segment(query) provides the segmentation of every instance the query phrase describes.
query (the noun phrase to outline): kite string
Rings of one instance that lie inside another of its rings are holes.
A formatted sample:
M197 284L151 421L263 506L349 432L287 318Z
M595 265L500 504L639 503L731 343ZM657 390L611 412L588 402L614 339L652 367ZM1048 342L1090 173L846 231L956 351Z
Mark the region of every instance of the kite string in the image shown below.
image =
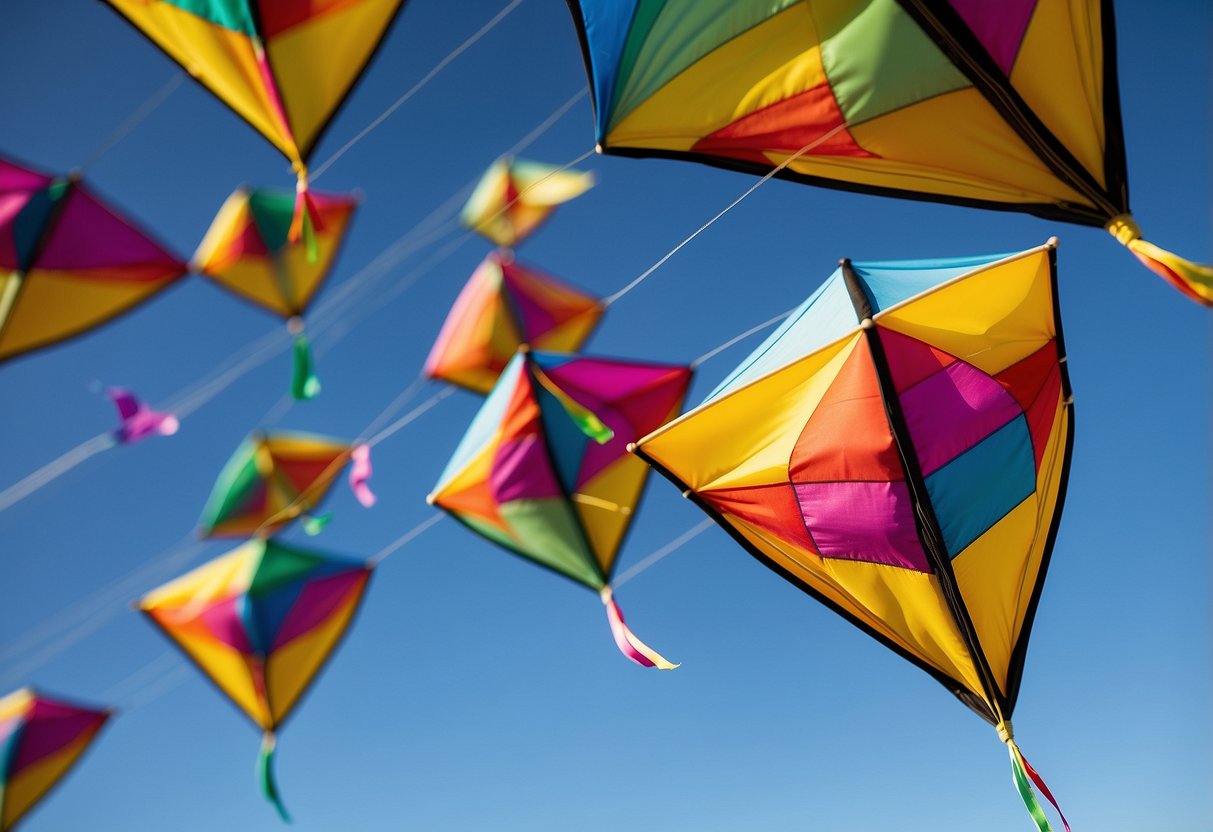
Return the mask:
M500 11L477 31L439 61L429 72L397 99L383 112L318 166L309 176L310 181L315 182L321 176L341 157L389 118L393 113L424 87L464 52L485 36L521 4L524 0L511 0Z
M604 300L604 304L609 306L631 291L656 271L684 247L728 213L764 184L787 167L798 158L834 136L847 125L840 124L805 145L774 167L727 206L702 225L624 287Z
M796 306L750 328L726 341L694 359L689 365L691 369L696 369L703 363L713 358L731 347L753 335L783 321L795 312Z
M65 474L88 459L112 446L115 440L109 432L95 435L0 492L0 511L3 511L25 498L53 480Z
M186 72L178 72L173 76L160 88L150 96L107 136L103 141L85 160L78 168L81 173L88 169L154 112L177 90L187 77Z
M616 589L646 571L660 561L697 537L713 525L714 521L709 518L689 528L673 540L653 552L619 575L616 579L611 582L611 586Z
M441 513L436 513L407 531L373 555L367 560L372 566L376 566L392 554L444 519L446 515Z

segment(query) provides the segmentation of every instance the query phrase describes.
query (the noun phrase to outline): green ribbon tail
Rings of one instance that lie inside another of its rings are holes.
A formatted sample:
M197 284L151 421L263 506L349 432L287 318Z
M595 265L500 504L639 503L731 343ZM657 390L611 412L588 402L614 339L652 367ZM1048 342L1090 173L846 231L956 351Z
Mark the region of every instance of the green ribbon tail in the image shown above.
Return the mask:
M257 762L256 771L258 781L264 797L273 805L284 822L290 823L291 819L282 801L273 770L273 760L276 748L276 738L271 732L264 735Z
M319 535L330 522L333 515L327 512L322 514L307 516L302 525L303 529L307 535L312 536Z
M600 420L595 414L575 400L556 385L537 365L533 365L534 376L541 386L556 399L581 432L601 445L614 439L614 431Z
M1033 789L1027 773L1014 745L1008 744L1013 773L1013 781L1025 806L1035 822L1040 832L1054 832Z
M297 401L314 399L319 393L321 388L319 380L315 373L310 346L306 337L302 332L295 336L294 349L294 360L291 391L292 397Z

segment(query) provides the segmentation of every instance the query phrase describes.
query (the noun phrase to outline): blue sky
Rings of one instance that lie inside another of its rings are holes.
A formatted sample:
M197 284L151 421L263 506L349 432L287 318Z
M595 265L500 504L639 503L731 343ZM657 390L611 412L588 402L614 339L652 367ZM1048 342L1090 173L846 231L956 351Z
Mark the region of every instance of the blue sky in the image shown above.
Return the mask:
M996 735L929 678L759 566L713 528L628 584L619 597L636 632L683 667L672 673L641 672L617 654L594 596L442 521L381 566L352 635L280 739L279 779L298 829L865 830L1030 830ZM1163 284L1102 232L1015 215L880 199L771 181L613 307L589 348L605 355L686 361L804 299L843 256L871 260L1019 250L1059 235L1060 294L1076 405L1076 444L1065 514L1037 620L1015 720L1020 746L1054 789L1076 830L1206 830L1213 826L1210 701L1210 315ZM202 678L179 667L161 637L124 607L127 599L226 548L182 549L220 465L286 390L290 362L285 352L238 379L186 420L179 436L100 454L0 515L0 686L28 684L125 709L67 785L30 818L28 829L280 829L252 782L257 733ZM330 294L586 84L570 16L557 0L527 0L327 172L318 187L366 193ZM189 279L114 326L0 368L0 489L111 425L113 414L94 382L125 385L161 402L280 324L201 280ZM178 70L100 3L72 0L52 14L34 0L7 0L0 35L5 120L0 149L46 169L69 170ZM1133 209L1149 240L1210 263L1210 7L1199 1L1117 4L1122 94ZM184 255L194 248L225 196L240 182L292 186L288 168L269 145L194 84L186 84L88 171L89 180ZM525 260L604 295L619 289L753 183L753 178L679 162L594 158L599 187L568 205L520 253ZM315 342L325 391L318 400L290 408L280 425L352 437L415 377L451 301L489 245L472 239L393 299L386 295L435 249L419 252ZM343 492L330 503L337 517L315 545L366 557L432 515L423 500L479 403L458 392L375 449L377 508L364 512ZM315 156L324 160L505 4L412 0L366 78ZM670 486L654 481L620 562L625 569L702 519ZM560 164L593 147L591 108L584 98L525 153ZM691 399L702 398L747 352L744 344L703 365ZM120 600L84 617L90 603L120 582Z

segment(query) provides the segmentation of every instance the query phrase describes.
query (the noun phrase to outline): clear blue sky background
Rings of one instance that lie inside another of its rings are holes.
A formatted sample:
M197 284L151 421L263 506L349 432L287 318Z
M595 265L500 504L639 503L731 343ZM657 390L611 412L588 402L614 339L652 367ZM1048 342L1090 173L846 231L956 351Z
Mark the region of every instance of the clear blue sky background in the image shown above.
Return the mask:
M617 654L596 597L443 522L383 563L350 638L280 739L279 779L299 830L970 830L1024 832L1032 826L1011 786L1007 757L993 731L926 676L768 572L714 528L626 586L620 598L637 633L684 667L672 673L642 672ZM601 354L686 361L805 298L842 256L869 260L1019 250L1059 235L1061 299L1077 409L1076 443L1066 511L1034 633L1015 721L1020 742L1080 831L1210 829L1210 316L1142 268L1104 233L1023 216L879 199L772 181L614 307L590 347ZM163 639L125 607L0 664L0 686L34 683L64 695L126 707L67 785L30 818L29 830L279 830L251 777L258 735L204 680L175 672ZM284 353L242 378L186 421L179 436L99 455L0 516L0 647L9 645L148 563L160 564L129 597L173 575L163 560L192 528L220 465L285 391L289 361ZM571 19L559 0L529 0L336 165L320 187L364 189L366 197L331 292L586 83ZM90 384L123 384L161 401L279 323L199 279L189 279L119 323L69 344L0 367L0 488L112 424L111 406ZM74 168L177 69L100 2L7 0L0 11L1 150L53 171ZM1210 6L1201 0L1147 3L1117 2L1122 95L1134 211L1151 240L1210 262ZM89 171L90 181L184 254L192 251L225 196L240 182L292 186L287 166L262 139L194 84L187 84ZM523 258L604 295L620 288L755 180L687 163L592 158L601 185L563 209L522 251ZM448 307L488 245L473 239L391 303L365 302L346 337L317 336L323 396L288 411L281 425L352 437L415 376ZM378 507L365 513L342 491L330 503L337 517L316 545L365 557L431 515L423 499L479 402L460 392L376 449ZM499 9L505 0L413 0L316 158L323 160ZM654 482L621 561L625 569L701 519L665 482ZM561 164L593 146L590 104L584 99L526 154ZM694 392L697 401L744 356L751 342L704 365ZM226 550L217 543L176 570Z

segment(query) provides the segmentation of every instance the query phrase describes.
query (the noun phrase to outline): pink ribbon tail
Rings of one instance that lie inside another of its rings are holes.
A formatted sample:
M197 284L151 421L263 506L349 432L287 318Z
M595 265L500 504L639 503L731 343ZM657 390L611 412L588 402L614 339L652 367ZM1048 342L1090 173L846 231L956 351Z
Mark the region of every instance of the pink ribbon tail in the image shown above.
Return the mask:
M630 660L643 667L655 667L661 670L672 670L680 665L670 662L635 636L626 625L623 614L614 600L610 588L603 588L600 594L606 610L611 631L618 649Z
M351 451L352 466L349 475L349 485L356 498L363 507L370 508L375 504L377 498L370 488L367 482L372 474L372 467L370 459L370 447L365 444L360 444Z

